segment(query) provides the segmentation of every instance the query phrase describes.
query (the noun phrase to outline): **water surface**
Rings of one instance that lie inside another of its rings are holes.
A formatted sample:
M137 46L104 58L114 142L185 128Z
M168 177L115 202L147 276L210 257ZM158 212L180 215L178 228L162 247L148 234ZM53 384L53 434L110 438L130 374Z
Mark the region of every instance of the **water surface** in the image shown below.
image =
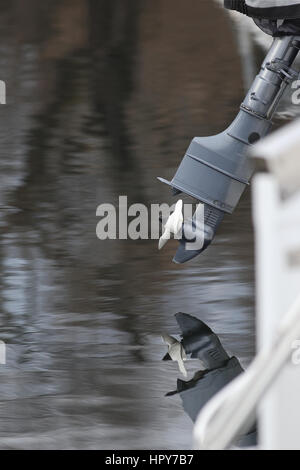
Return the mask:
M113 0L1 1L0 48L1 78L7 82L8 104L1 107L0 218L0 338L8 344L7 366L0 366L0 449L95 449L190 448L192 444L192 423L184 413L179 398L165 398L164 394L175 387L178 372L175 363L160 362L166 350L160 339L161 332L178 333L174 313L182 311L198 316L218 333L227 349L247 366L254 353L254 292L253 239L250 190L244 195L237 211L225 220L213 245L192 263L180 267L171 263L177 242L171 242L158 254L156 241L99 241L96 237L96 207L103 202L117 203L119 195L128 195L128 203L172 202L170 191L156 180L156 176L171 177L191 139L196 135L209 135L223 130L235 116L244 94L243 63L238 51L237 37L228 14L211 1L149 0ZM254 61L259 63L263 53L254 45Z

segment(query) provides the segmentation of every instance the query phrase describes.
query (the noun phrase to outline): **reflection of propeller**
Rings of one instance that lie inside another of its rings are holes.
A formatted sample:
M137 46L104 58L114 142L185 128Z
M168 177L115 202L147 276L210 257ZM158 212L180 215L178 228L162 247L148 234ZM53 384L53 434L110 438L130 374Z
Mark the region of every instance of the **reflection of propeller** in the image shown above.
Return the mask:
M168 346L168 353L171 359L174 361L178 362L178 364L180 371L185 377L187 376L187 372L184 365L183 361L187 360L186 359L186 354L183 347L181 343L173 337L167 334L165 334L161 336L163 340Z
M165 335L165 342L171 343L171 349L176 347L179 352L179 346L182 345L186 354L191 354L191 358L196 358L200 360L202 368L204 364L205 369L200 369L196 372L191 380L185 381L178 378L176 390L168 393L167 396L179 394L182 400L183 408L193 421L195 421L200 411L209 400L224 387L243 372L241 365L237 358L229 356L222 345L217 335L213 332L209 326L199 319L185 313L179 312L175 316L182 333L182 342L180 343L170 336ZM241 446L255 446L257 437L255 426L253 426L248 433L240 436L237 440L236 445Z
M171 214L167 221L165 225L163 234L162 235L159 240L159 249L161 249L167 242L170 238L173 233L175 237L179 235L180 231L182 230L183 218L183 212L182 214L183 206L183 201L179 200L176 204L174 212Z
M204 365L208 369L213 369L221 366L229 360L229 356L224 349L218 337L204 322L197 318L185 313L180 312L175 315L178 324L182 332L183 339L182 343L186 353L191 354L191 358L198 358Z

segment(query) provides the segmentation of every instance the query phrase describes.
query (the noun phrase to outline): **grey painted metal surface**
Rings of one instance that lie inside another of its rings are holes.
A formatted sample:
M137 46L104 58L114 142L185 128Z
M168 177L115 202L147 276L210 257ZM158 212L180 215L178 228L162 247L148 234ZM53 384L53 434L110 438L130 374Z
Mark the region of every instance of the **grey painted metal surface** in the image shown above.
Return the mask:
M196 252L186 253L184 244L180 244L179 251L175 256L174 261L179 262L184 262L198 254L209 245L224 215L233 213L253 173L254 167L247 155L249 147L270 131L272 124L271 119L287 86L297 76L291 67L299 51L300 38L290 36L275 39L262 65L261 69L241 106L240 111L233 123L222 133L208 137L194 137L173 179L169 181L159 178L163 182L169 185L178 192L182 192L197 199L205 204L205 226L210 234L209 238L205 236L205 241L203 249ZM211 237L211 228L214 233Z

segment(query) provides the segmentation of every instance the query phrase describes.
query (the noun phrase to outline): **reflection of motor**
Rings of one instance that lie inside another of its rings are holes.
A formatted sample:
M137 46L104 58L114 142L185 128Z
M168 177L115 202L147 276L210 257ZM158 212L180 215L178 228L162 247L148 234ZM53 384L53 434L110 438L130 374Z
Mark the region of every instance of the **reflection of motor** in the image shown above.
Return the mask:
M182 342L177 341L168 335L164 335L163 339L167 342L169 351L164 360L170 359L178 361L182 373L182 367L187 375L182 361L186 359L186 355L199 360L204 368L197 371L191 380L185 381L178 379L176 390L166 394L169 396L179 394L182 400L182 404L185 411L194 422L201 410L209 400L234 379L244 372L239 361L236 357L229 357L221 343L219 337L201 320L185 313L180 312L176 314L176 319L182 333ZM247 446L256 444L256 427L253 423L245 432L241 432L236 440L235 444L239 446ZM174 348L173 353L174 354L170 355L170 342Z
M233 123L223 133L208 137L197 137L193 139L172 181L158 178L163 182L171 186L175 194L184 193L204 203L204 244L202 249L193 251L185 249L187 240L183 237L173 261L180 263L190 260L203 251L211 242L221 221L225 214L231 214L237 205L253 173L253 165L247 156L248 147L268 133L272 125L271 119L284 92L289 83L297 78L298 74L291 67L300 49L300 36L283 36L275 39L262 65L261 69L241 106L240 111Z

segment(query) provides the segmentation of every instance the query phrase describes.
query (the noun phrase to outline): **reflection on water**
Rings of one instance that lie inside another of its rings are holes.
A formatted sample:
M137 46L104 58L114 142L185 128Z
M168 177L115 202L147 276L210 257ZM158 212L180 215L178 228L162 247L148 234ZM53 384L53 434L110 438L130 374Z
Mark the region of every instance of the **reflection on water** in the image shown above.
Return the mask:
M129 203L171 202L169 189L155 180L157 175L172 175L192 137L222 131L235 115L244 92L241 65L229 16L209 0L160 0L156 2L133 0L84 0L38 1L0 0L1 23L0 34L1 78L7 82L8 104L1 107L0 205L1 339L7 342L7 367L0 366L0 408L1 448L187 448L191 446L192 425L180 406L180 400L171 403L164 395L176 378L176 369L160 360L164 347L159 336L161 331L176 331L173 314L180 310L195 314L218 332L226 348L247 365L254 353L253 242L249 192L244 196L236 213L225 220L213 245L190 265L178 266L171 263L175 245L171 242L158 254L156 241L98 241L95 234L97 205L103 202L117 203L119 195L127 194Z
M195 359L196 371L191 379L187 380L177 379L177 386L175 391L168 392L166 396L171 396L179 394L182 400L182 404L185 411L195 423L199 413L208 401L224 387L241 374L243 370L239 361L235 356L229 357L222 344L219 338L209 327L209 326L199 319L186 313L178 312L176 315L176 320L180 328L181 334L180 341L169 336L172 344L168 350L169 354L162 359L177 360L180 370L186 377L187 374L182 361L188 358ZM240 447L256 445L257 441L256 431L256 427L253 423L255 417L251 417L240 432L235 441L235 445Z

